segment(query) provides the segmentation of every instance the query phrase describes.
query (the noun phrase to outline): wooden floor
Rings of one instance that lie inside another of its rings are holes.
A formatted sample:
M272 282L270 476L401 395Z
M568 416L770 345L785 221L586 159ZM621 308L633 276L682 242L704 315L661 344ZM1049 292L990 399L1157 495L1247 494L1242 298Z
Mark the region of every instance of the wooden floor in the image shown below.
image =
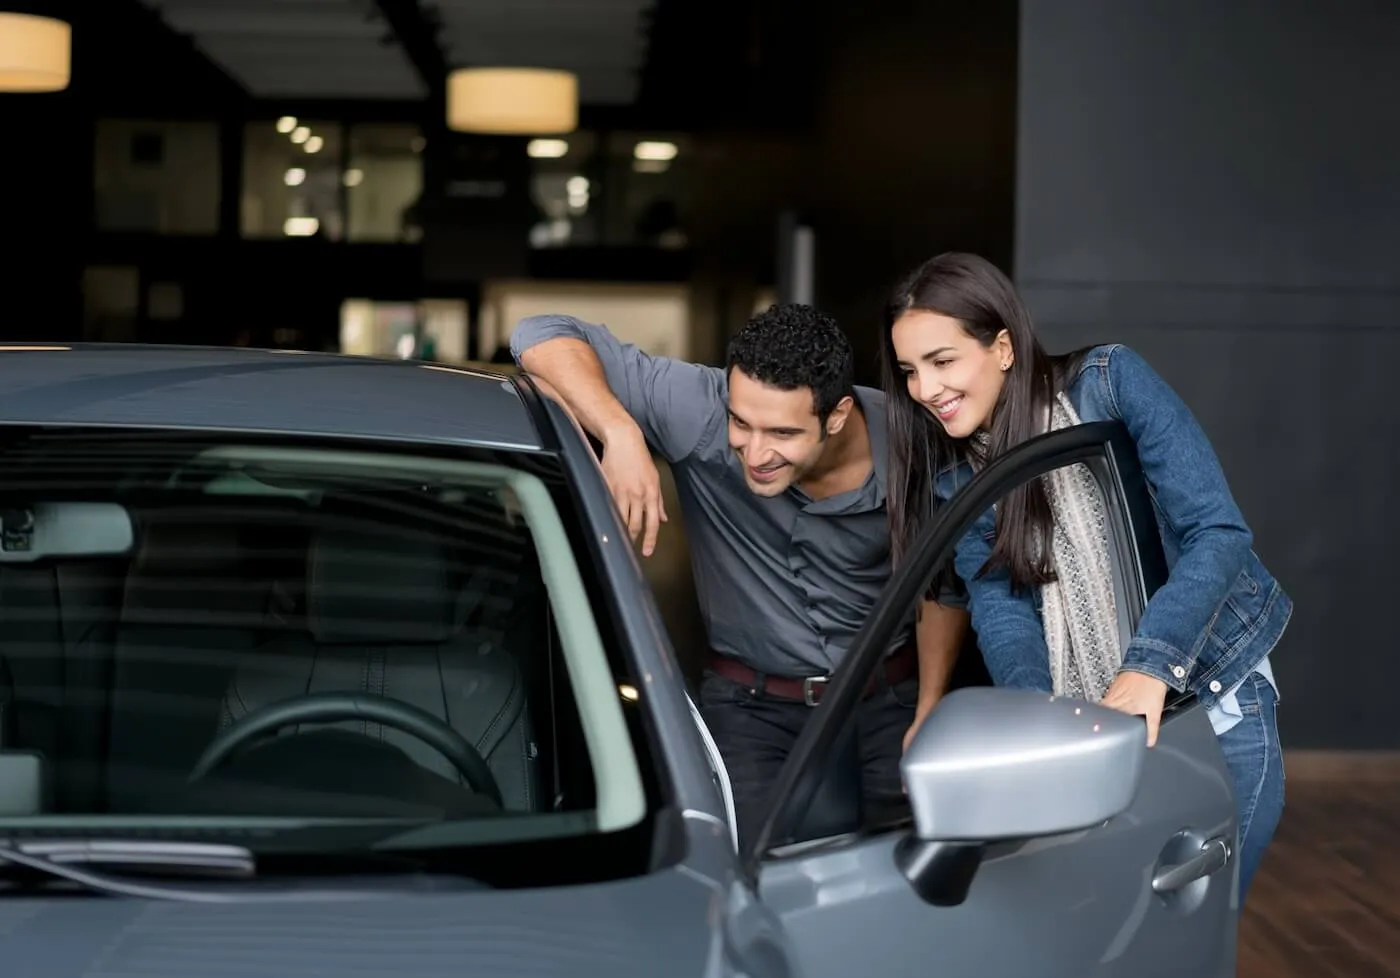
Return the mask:
M1238 975L1242 978L1400 978L1400 777L1349 776L1335 763L1328 774L1304 770L1301 765L1290 765L1284 818L1258 873L1241 926Z

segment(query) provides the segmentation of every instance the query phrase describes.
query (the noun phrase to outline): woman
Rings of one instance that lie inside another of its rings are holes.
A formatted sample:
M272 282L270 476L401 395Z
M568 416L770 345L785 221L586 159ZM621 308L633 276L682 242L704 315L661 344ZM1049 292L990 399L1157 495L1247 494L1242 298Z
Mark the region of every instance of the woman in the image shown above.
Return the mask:
M1123 421L1134 440L1154 501L1170 572L1166 584L1152 597L1127 648L1120 645L1102 498L1084 466L1070 466L1015 490L981 518L956 549L955 569L968 588L973 623L990 674L997 685L1049 690L1146 717L1149 747L1155 743L1168 690L1192 690L1208 710L1233 777L1239 806L1241 903L1282 813L1284 777L1275 716L1277 693L1267 658L1288 624L1293 604L1251 550L1252 539L1207 438L1181 399L1139 356L1123 346L1102 346L1052 358L1037 341L1027 312L1009 280L992 264L974 255L949 253L926 262L897 290L887 315L883 358L890 430L889 509L897 564L931 516L936 497L946 499L988 461L1044 431L1112 418Z

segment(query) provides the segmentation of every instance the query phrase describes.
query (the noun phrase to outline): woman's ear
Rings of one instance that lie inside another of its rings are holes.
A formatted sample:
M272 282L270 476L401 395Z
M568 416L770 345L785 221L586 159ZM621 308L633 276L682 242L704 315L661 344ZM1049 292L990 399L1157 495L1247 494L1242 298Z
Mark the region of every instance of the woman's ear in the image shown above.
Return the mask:
M1015 353L1009 329L1002 328L994 339L991 347L992 351L998 358L1003 370L1009 369L1015 359Z

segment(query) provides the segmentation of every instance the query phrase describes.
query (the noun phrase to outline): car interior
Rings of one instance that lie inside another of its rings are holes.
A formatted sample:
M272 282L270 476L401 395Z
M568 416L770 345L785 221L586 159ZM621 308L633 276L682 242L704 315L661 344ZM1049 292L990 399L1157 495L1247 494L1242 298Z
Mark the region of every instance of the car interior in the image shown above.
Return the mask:
M229 437L0 429L0 817L77 814L455 818L512 813L587 811L597 803L592 764L531 529L506 489L339 472L330 464L261 469L220 454Z

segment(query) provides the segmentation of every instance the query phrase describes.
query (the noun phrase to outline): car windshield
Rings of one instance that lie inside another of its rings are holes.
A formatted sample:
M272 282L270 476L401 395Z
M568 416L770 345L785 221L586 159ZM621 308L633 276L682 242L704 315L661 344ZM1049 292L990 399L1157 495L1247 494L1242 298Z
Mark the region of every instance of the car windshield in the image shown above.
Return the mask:
M634 690L612 641L567 487L549 456L496 450L440 452L354 442L162 431L82 431L9 427L0 434L0 834L231 841L260 851L337 852L380 848L402 853L596 840L641 825L650 813Z

